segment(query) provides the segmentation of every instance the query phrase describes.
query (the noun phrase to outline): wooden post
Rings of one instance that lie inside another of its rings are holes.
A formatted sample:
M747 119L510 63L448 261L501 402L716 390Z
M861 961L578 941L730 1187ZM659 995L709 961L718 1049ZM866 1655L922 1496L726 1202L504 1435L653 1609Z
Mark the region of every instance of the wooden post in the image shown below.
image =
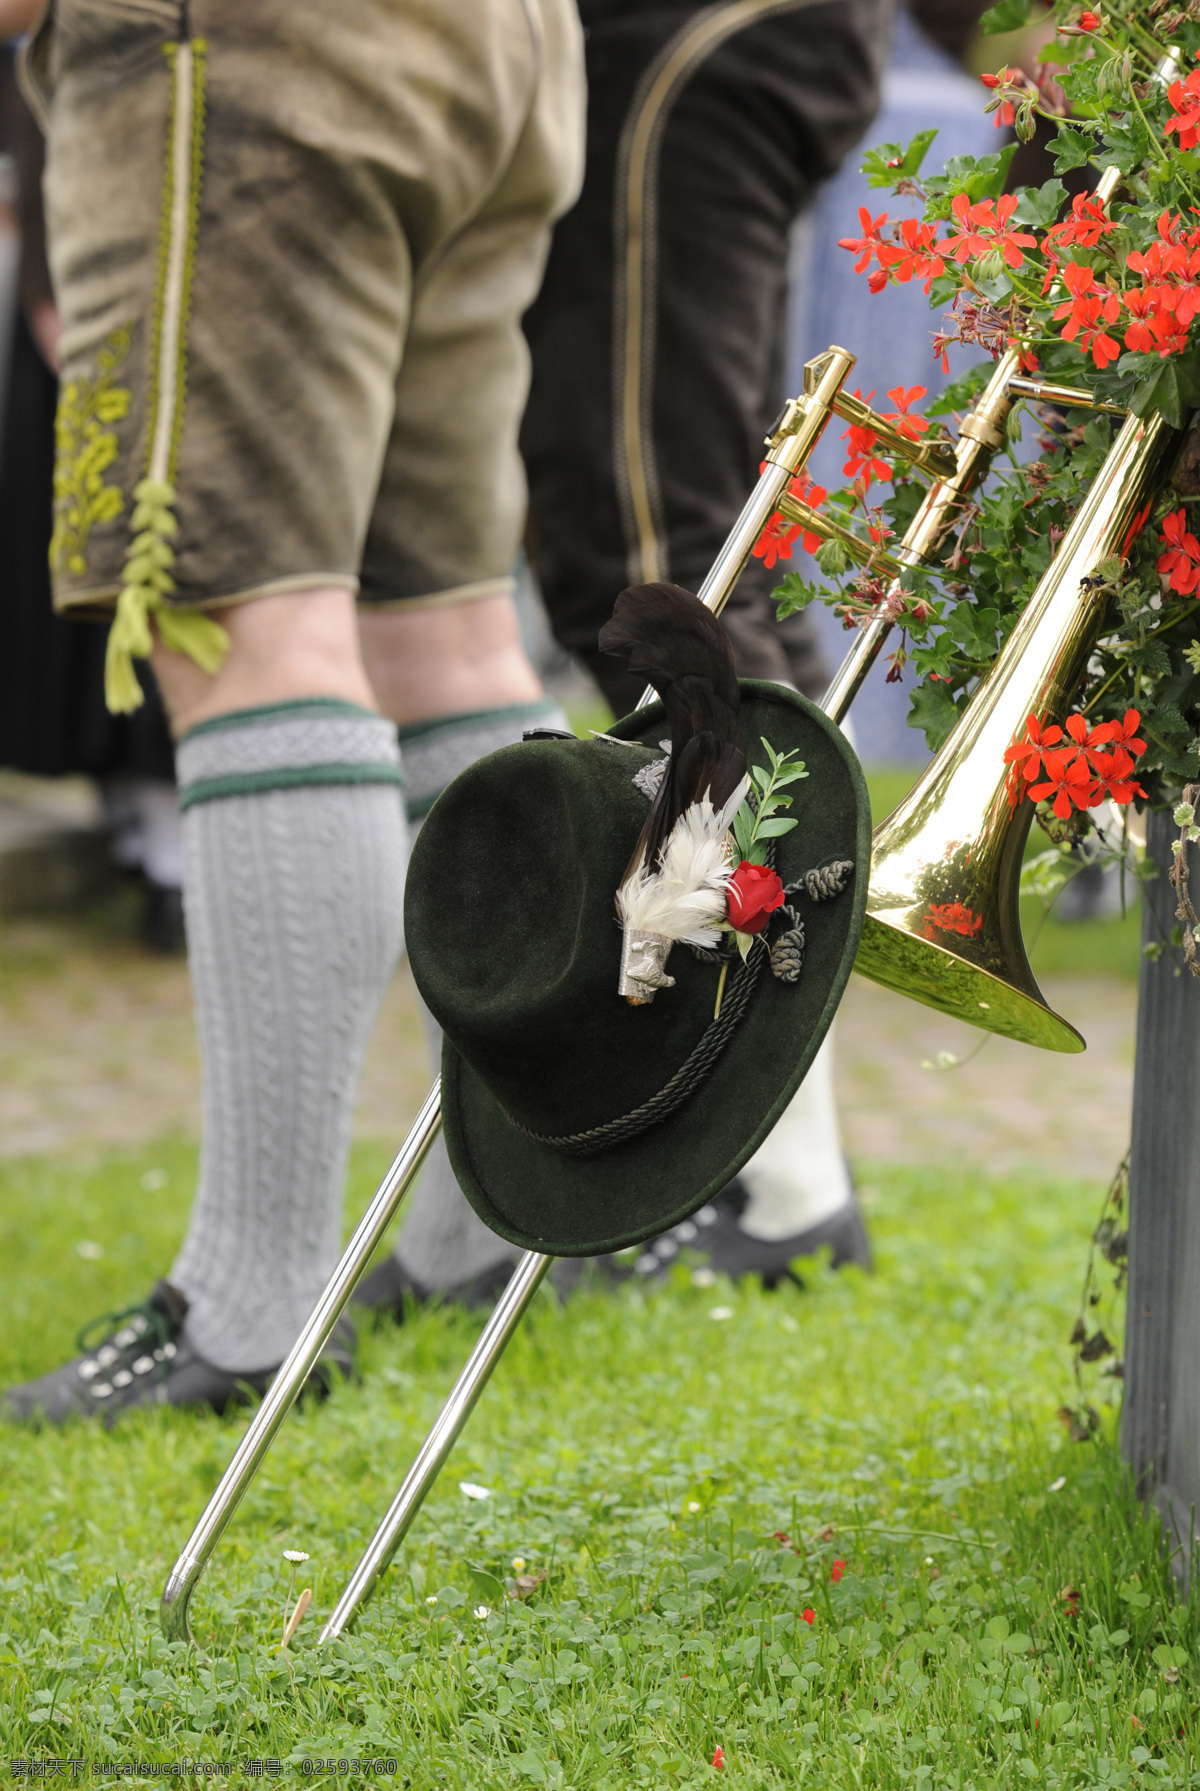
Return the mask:
M1156 958L1143 957L1140 968L1130 1173L1128 1276L1122 1452L1135 1471L1142 1494L1157 1501L1178 1575L1186 1582L1200 1501L1200 982L1184 969L1180 950L1168 944ZM1170 941L1175 925L1175 894L1167 880L1177 831L1170 810L1149 815L1147 849L1161 873L1144 888L1142 945ZM1200 855L1191 847L1191 890L1200 888Z

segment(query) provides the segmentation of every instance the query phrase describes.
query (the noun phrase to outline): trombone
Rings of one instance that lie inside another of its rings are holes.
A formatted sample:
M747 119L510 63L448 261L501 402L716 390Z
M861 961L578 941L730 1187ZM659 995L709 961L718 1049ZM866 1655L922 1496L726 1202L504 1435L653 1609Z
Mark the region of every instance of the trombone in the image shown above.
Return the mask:
M960 723L899 807L874 831L867 918L855 968L881 984L976 1026L1051 1050L1080 1051L1085 1043L1071 1023L1052 1011L1037 987L1020 937L1018 875L1031 815L1029 803L1011 804L1004 753L1031 713L1060 720L1104 628L1104 604L1093 599L1087 582L1104 558L1128 552L1183 434L1160 418L1129 417L1121 425L1103 467L1001 653L973 696ZM903 571L932 556L1003 442L1008 413L1022 396L1099 409L1088 392L1020 377L1017 352L1009 350L961 426L956 444L910 441L843 389L856 357L835 346L806 366L803 393L788 403L768 438L765 470L697 595L719 614L769 519L777 512L890 572L896 597ZM440 1128L440 1084L435 1082L403 1146L355 1231L304 1329L268 1391L164 1586L159 1617L167 1638L190 1640L188 1604L208 1561L369 1261L410 1188ZM857 538L788 493L833 414L872 429L885 448L913 462L933 482L894 555L885 560ZM322 1643L341 1634L390 1563L553 1259L529 1251L521 1258L431 1431L320 1635ZM887 606L859 635L819 705L834 721L842 721L891 630ZM932 938L931 909L961 902L979 923L971 933ZM1096 191L1107 201L1119 177L1110 169Z

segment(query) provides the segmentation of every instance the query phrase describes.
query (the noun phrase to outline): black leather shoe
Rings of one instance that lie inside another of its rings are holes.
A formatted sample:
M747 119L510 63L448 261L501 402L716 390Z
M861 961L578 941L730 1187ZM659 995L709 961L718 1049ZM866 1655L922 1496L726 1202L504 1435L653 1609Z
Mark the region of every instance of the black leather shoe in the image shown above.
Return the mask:
M136 1406L208 1407L218 1413L264 1393L278 1369L241 1374L219 1368L201 1357L182 1335L188 1302L180 1290L161 1279L145 1303L108 1316L82 1330L79 1339L82 1355L37 1380L9 1389L0 1398L0 1410L11 1419L59 1424L72 1417L99 1418L109 1426L121 1412ZM304 1388L323 1396L330 1391L337 1373L349 1377L353 1369L354 1330L346 1318L341 1319ZM88 1346L88 1334L100 1330L100 1339Z
M461 1304L469 1310L491 1309L511 1277L515 1264L507 1260L501 1261L472 1278L443 1289L429 1288L406 1271L394 1255L390 1255L361 1280L351 1297L353 1305L380 1318L388 1317L403 1323L406 1302L420 1307L435 1301Z
M856 1195L829 1217L791 1236L773 1240L755 1239L740 1228L739 1220L749 1196L737 1178L712 1203L642 1247L637 1255L560 1258L553 1263L548 1277L561 1299L583 1286L611 1286L629 1279L662 1279L683 1254L695 1269L737 1278L750 1273L759 1274L768 1290L785 1278L801 1285L789 1265L798 1257L810 1256L828 1245L834 1269L850 1262L870 1269L870 1247ZM407 1273L394 1256L389 1256L360 1282L351 1300L357 1307L403 1322L406 1301L421 1307L433 1300L457 1302L471 1310L493 1307L516 1266L504 1260L470 1280L445 1289L428 1289Z
M749 1198L743 1184L735 1178L716 1200L645 1246L634 1262L633 1273L636 1279L661 1279L682 1255L694 1268L737 1278L749 1274L758 1274L769 1290L785 1279L801 1284L789 1265L798 1257L811 1256L825 1245L832 1251L831 1266L836 1268L850 1262L868 1269L871 1265L870 1249L856 1194L842 1208L810 1227L786 1237L768 1240L753 1237L742 1230L739 1220Z

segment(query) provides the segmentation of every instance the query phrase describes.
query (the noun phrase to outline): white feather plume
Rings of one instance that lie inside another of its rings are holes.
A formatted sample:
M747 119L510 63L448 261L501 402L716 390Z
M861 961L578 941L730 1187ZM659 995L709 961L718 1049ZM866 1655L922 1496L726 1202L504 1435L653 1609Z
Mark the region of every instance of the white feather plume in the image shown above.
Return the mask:
M732 868L725 837L734 817L749 788L750 778L745 776L719 812L705 796L680 814L661 852L658 867L647 866L644 861L625 880L617 891L617 912L624 928L659 934L676 941L705 948L717 945L720 936L714 924L726 915L726 891Z

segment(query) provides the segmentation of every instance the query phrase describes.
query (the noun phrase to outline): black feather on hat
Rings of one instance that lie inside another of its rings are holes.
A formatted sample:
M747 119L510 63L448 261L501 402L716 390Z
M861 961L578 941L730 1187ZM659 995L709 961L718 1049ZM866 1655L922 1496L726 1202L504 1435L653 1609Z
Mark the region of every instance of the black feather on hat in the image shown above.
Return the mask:
M625 934L619 990L634 1006L651 1002L657 989L674 986L664 971L667 957L675 941L707 949L719 943L715 925L725 914L725 893L731 867L725 839L732 820L750 787L738 716L739 694L731 642L715 616L692 594L673 584L656 583L628 588L617 599L613 618L601 629L598 642L603 652L626 659L629 672L647 678L663 701L671 731L669 757L644 826L617 891L617 911Z

